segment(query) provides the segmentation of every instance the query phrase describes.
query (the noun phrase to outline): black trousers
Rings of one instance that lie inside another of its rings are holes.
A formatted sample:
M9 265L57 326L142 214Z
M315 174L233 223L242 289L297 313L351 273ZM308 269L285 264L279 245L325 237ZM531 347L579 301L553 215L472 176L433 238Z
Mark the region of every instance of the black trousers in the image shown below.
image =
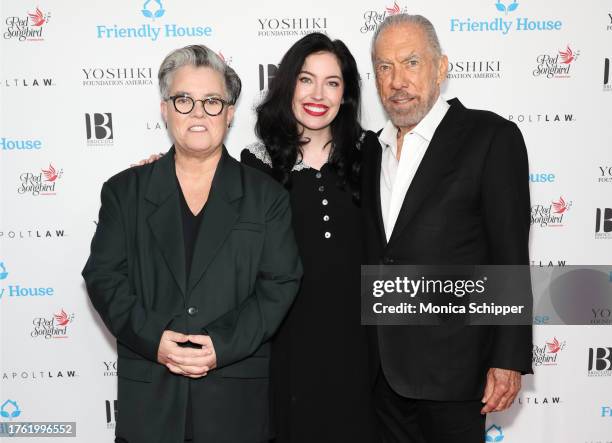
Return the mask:
M374 395L374 403L379 422L382 443L483 443L485 436L485 416L480 413L483 404L479 401L439 401L412 399L403 397L398 394L390 387L381 369L376 383Z

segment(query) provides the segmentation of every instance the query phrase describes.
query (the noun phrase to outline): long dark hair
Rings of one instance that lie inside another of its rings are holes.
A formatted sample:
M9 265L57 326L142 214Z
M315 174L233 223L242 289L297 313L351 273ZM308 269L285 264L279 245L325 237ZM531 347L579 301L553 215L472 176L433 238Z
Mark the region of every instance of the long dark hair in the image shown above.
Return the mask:
M336 56L340 66L344 84L343 102L337 115L331 124L332 144L329 163L336 171L340 179L339 185L344 188L348 186L355 200L359 201L359 175L361 151L355 147L360 141L362 129L359 123L360 111L360 79L355 59L342 41L332 40L326 35L319 33L311 33L296 42L283 56L275 76L271 82L267 94L261 104L256 108L257 118L255 129L257 135L265 145L272 161L273 175L286 187L291 187L290 173L300 154L301 146L306 143L298 130L298 123L293 113L292 103L298 76L307 57L313 53L328 52Z

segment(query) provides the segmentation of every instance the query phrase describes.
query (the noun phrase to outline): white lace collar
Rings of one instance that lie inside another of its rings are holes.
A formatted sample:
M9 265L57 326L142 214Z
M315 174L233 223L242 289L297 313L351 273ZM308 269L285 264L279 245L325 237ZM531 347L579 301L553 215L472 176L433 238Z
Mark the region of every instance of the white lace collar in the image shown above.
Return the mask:
M247 145L246 149L251 153L258 159L268 166L272 167L272 162L269 154L264 144L260 141ZM300 171L304 169L310 169L310 167L299 157L296 163L293 167L291 171Z
M251 153L258 159L268 166L272 167L272 162L269 154L265 146L261 141L258 141L249 145L245 148ZM300 171L306 169L311 169L311 167L304 163L302 158L300 156L296 162L291 171ZM355 146L357 150L361 150L361 145L366 135L366 131L362 131L360 137Z

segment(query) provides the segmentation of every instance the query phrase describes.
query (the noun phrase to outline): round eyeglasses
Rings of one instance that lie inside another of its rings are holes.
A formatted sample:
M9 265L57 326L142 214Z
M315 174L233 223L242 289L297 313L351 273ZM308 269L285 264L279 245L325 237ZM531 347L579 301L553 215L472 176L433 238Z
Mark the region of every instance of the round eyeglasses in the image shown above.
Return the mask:
M202 99L194 99L185 95L177 95L166 98L166 100L172 100L175 110L182 114L188 114L195 108L195 103L199 101L202 102L205 113L211 116L217 116L223 111L224 107L231 104L227 101L217 97L209 97Z

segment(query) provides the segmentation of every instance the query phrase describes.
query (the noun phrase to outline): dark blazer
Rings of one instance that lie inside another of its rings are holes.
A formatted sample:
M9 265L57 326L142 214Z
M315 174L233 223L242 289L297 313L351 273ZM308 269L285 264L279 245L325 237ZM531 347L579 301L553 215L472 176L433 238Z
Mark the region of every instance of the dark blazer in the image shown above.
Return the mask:
M174 168L174 149L155 163L126 170L109 179L102 187L99 222L91 247L91 254L83 272L91 302L117 341L118 363L118 415L116 435L132 443L175 443L183 440L188 389L191 393L195 442L255 442L270 439L268 394L269 340L290 307L298 288L302 270L292 229L288 194L279 184L261 172L241 165L228 154L225 149L216 171L194 249L191 272L187 283L179 190ZM167 329L185 333L210 335L217 354L217 368L203 378L193 379L175 375L156 361L161 334Z
M381 146L376 136L370 136L364 145L362 206L365 219L365 232L369 264L404 264L421 265L529 264L528 243L530 223L530 206L527 153L523 138L516 125L490 112L466 109L457 99L452 99L450 108L435 133L407 193L390 239L387 244L382 221L380 191ZM447 326L372 326L371 345L378 355L373 364L375 377L381 367L394 391L405 397L447 401L480 399L483 394L487 370L493 367L518 370L524 373L531 372L532 344L531 326L465 326L452 324Z

